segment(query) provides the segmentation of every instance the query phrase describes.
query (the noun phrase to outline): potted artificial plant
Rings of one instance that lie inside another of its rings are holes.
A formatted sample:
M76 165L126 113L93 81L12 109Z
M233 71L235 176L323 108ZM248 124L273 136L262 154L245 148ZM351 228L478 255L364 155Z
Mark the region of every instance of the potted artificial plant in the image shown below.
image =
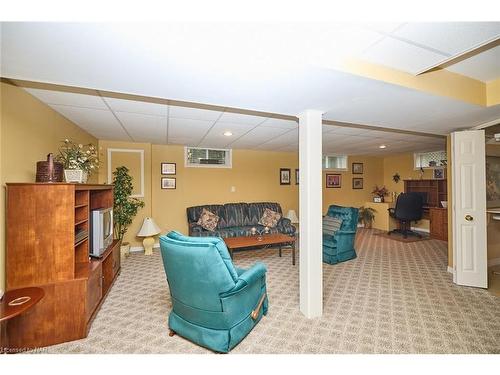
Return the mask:
M377 184L373 189L372 194L374 195L373 200L375 203L379 203L384 202L384 197L388 195L389 193L388 189L384 186L380 187L379 188Z
M376 210L370 207L365 207L363 206L359 208L358 223L363 223L365 228L370 229L372 228L373 221L375 220L375 216Z
M144 202L138 199L130 197L133 189L132 178L127 167L123 166L117 168L113 173L114 195L113 220L114 220L114 238L122 241L127 230L140 208L144 207ZM130 252L130 243L126 242L121 242L121 256L128 256Z
M92 144L77 144L70 140L65 139L62 146L60 147L58 156L56 157L56 161L63 164L64 170L65 181L69 182L86 183L87 179L99 168L99 161L97 147Z

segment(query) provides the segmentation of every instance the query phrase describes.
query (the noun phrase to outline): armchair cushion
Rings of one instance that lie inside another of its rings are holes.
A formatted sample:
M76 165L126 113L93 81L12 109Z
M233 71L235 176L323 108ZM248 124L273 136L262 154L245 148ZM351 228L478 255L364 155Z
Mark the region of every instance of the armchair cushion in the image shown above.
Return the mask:
M336 217L332 217L327 215L323 217L323 232L324 234L335 235L335 231L336 232L340 229L342 224L342 220Z

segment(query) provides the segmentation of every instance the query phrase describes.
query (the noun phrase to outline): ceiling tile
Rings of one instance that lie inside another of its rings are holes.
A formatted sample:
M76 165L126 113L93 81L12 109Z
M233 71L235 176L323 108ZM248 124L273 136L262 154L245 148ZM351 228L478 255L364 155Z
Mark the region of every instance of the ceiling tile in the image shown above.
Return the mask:
M407 23L393 33L394 35L429 47L436 50L441 51L451 56L454 56L494 38L496 36L500 36L500 23L496 22L424 22L420 23Z
M165 117L155 116L135 113L127 112L115 112L118 118L131 136L136 142L147 142L159 144L165 144L167 141L167 118Z
M224 140L226 144L242 136L251 130L253 127L245 124L225 123L221 122L217 122L210 130L206 136L207 139L217 140L218 139ZM232 133L232 136L228 137L224 136L224 132L228 131Z
M457 63L446 68L448 70L463 75L485 82L488 82L500 78L500 46L491 49Z
M62 105L49 105L55 110L68 119L76 124L84 130L88 132L98 139L111 139L132 141L120 124L109 110L92 109L88 108L74 107Z
M59 91L39 89L25 88L27 92L36 97L45 104L53 104L69 106L82 107L109 110L100 96L96 93L96 95L90 95L74 93Z
M382 41L369 48L362 56L365 59L371 62L383 65L407 72L414 74L447 58L447 55L436 53L386 36Z
M169 114L170 118L177 118L198 120L211 121L213 122L219 118L222 113L223 112L196 108L176 106L170 106L169 110Z
M150 115L161 116L167 116L168 105L162 104L152 103L141 101L137 101L105 97L103 98L114 112L127 112Z
M168 136L174 138L192 138L199 141L207 132L213 124L213 121L209 121L186 119L170 118L168 128Z
M240 138L242 140L252 141L256 143L256 144L268 141L273 138L277 137L286 133L287 131L286 129L278 128L264 127L260 126L255 128Z

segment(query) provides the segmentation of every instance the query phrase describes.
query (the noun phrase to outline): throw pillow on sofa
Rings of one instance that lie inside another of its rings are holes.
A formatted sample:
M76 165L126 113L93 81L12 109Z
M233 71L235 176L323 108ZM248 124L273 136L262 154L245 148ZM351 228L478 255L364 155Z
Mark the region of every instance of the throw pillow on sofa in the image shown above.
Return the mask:
M323 219L323 234L331 235L335 235L335 234L340 228L342 224L342 220L338 218L329 216L324 216Z
M272 228L276 227L278 222L281 218L281 214L278 213L267 208L264 211L263 215L260 220L259 223L260 224L267 227Z
M204 208L197 223L199 225L206 230L214 232L216 228L220 217Z

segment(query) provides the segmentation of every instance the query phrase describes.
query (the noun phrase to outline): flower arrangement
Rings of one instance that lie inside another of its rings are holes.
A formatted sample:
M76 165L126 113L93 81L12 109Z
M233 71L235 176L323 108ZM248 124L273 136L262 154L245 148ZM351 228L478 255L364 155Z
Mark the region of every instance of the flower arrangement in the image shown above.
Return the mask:
M389 191L388 190L385 186L379 187L376 185L373 190L372 193L374 195L382 198L385 196L389 195Z
M57 161L62 163L65 169L71 169L73 170L78 169L84 171L89 176L99 168L99 161L97 148L92 144L77 144L70 140L65 139L62 146L60 147L58 156L56 158Z

